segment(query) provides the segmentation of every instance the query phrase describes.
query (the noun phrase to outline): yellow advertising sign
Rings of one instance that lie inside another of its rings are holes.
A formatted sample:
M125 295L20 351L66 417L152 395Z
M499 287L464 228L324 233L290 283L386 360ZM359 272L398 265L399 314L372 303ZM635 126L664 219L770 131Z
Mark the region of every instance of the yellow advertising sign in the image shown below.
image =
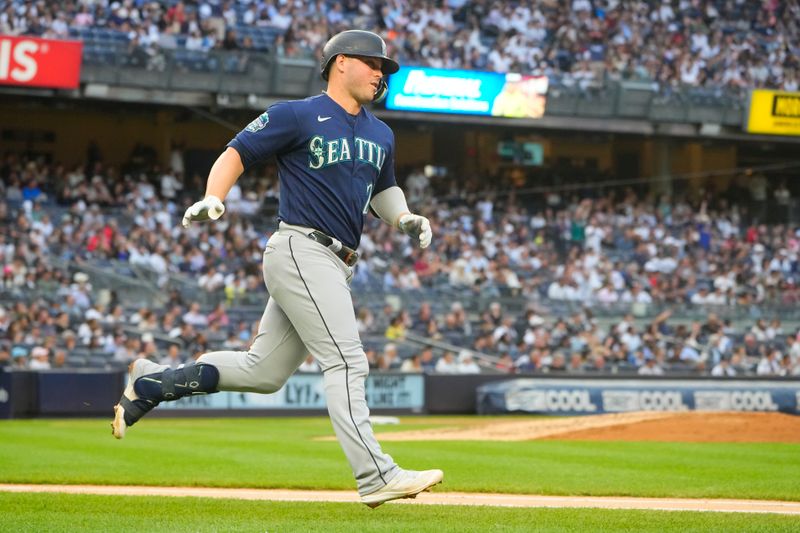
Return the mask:
M768 90L752 90L751 95L746 127L746 131L750 133L756 133L782 135L800 135L800 93L783 92Z

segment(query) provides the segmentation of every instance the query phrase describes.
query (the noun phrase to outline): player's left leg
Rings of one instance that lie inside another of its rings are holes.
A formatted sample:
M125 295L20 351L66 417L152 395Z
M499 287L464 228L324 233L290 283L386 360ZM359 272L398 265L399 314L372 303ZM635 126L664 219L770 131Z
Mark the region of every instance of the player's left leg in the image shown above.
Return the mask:
M216 392L219 376L217 369L211 365L193 362L182 365L175 369L154 363L146 359L137 359L129 366L129 379L120 401L114 408L115 414L112 424L112 434L119 439L124 437L127 429L161 402L175 400L186 396Z
M252 392L270 394L280 390L288 379L306 358L308 351L290 321L274 299L270 298L260 322L258 332L248 350L239 352L227 351L209 352L198 358L198 363L211 364L218 369L220 375L218 390L226 391Z
M176 400L188 395L205 394L220 391L232 391L273 393L280 389L306 357L307 351L292 324L274 300L270 298L261 319L258 333L247 351L219 351L207 353L199 357L197 361L173 370L145 359L138 360L131 365L128 385L119 403L115 408L115 417L112 425L114 437L123 438L127 429L161 402Z

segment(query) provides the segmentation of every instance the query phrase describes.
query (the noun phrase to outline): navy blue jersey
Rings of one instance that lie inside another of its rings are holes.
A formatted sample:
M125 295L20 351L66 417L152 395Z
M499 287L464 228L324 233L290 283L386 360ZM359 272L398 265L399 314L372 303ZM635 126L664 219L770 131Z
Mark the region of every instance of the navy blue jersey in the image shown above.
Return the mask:
M245 170L276 155L280 182L279 219L287 223L315 228L338 239L351 248L357 249L371 198L376 194L396 184L394 169L394 134L388 126L362 107L358 115L351 115L324 93L307 99L276 103L246 127L227 145L239 151Z

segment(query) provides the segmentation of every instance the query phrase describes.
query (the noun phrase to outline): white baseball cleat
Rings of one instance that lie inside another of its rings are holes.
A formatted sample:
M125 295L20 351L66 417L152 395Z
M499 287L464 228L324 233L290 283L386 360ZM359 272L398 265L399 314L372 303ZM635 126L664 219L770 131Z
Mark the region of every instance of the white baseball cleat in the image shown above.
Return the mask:
M362 502L371 508L375 508L385 502L392 500L406 498L414 498L420 493L428 490L435 485L442 482L443 478L443 470L434 469L423 471L402 470L394 477L382 488L372 493L361 497Z
M129 376L128 383L124 391L119 403L114 406L115 415L111 424L113 436L118 439L122 439L125 435L127 428L147 412L137 408L137 404L141 404L147 400L140 400L134 389L134 384L136 380L145 375L158 373L165 368L146 359L138 359L129 364ZM128 405L130 410L136 411L136 414L128 412L128 420L126 420L126 411L124 405Z

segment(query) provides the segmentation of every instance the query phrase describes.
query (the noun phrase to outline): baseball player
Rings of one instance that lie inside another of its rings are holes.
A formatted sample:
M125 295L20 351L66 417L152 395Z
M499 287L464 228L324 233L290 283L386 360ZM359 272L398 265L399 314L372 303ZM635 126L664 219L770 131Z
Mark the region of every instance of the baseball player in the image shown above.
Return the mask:
M369 367L357 329L349 285L365 218L370 207L385 221L410 236L423 248L429 246L433 235L427 218L409 212L404 193L396 184L394 172L394 137L391 129L363 106L384 96L387 87L383 76L396 72L400 66L387 56L385 43L377 34L352 29L333 36L324 47L320 74L328 83L327 92L305 99L274 104L237 134L211 168L204 198L187 209L181 224L218 219L225 211L223 200L242 172L276 155L280 180L279 229L270 237L263 255L263 277L270 296L257 333L248 352L212 351L175 370L140 358L131 365L129 383L116 407L112 430L114 437L123 439L126 430L160 402L225 390L270 393L277 392L311 352L322 368L328 411L339 441L352 468L362 502L373 508L388 500L413 497L443 480L442 470L414 471L401 469L380 447L371 428L364 390Z

